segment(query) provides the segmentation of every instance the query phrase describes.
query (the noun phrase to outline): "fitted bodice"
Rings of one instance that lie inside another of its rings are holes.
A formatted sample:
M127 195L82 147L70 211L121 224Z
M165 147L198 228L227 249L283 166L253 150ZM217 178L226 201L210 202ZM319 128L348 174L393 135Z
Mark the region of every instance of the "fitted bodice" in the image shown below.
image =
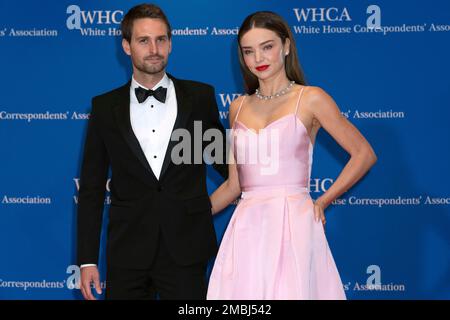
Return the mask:
M311 172L313 148L307 129L297 115L298 108L303 88L302 88L297 101L295 112L288 114L272 122L258 132L253 131L237 119L244 100L242 101L233 124L232 137L232 148L237 167L241 189L245 191L260 187L279 186L296 186L309 188L309 181Z

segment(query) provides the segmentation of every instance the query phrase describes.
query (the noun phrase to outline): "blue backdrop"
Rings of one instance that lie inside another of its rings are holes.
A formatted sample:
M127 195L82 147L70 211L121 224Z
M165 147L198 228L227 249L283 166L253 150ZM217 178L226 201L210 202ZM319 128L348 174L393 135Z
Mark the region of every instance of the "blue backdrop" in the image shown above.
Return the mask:
M450 191L448 187L450 155L449 149L450 87L450 2L443 0L423 1L318 1L314 0L180 1L158 2L165 11L173 27L173 51L170 57L168 71L178 78L199 80L215 85L222 122L228 128L228 108L231 101L243 91L236 51L237 28L248 14L260 10L273 10L285 17L295 34L301 62L309 84L322 87L334 98L344 115L361 130L376 151L379 160L368 175L327 210L327 237L349 299L450 299ZM131 64L121 48L120 23L124 13L140 1L110 0L13 1L1 0L0 5L0 153L0 299L80 299L82 294L76 288L79 270L75 263L75 239L78 184L83 145L91 97L122 85L131 76ZM311 189L314 198L326 190L338 175L349 156L322 130L315 144ZM234 209L230 207L214 219L219 241ZM209 170L208 188L211 193L221 181L213 170ZM101 262L102 278L104 282L104 262ZM379 24L379 30L367 28Z

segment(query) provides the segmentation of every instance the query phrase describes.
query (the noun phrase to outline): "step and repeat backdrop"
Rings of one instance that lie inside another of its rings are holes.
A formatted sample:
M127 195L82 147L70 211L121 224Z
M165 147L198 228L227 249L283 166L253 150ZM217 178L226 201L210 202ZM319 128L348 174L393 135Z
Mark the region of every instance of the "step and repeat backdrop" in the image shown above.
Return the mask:
M231 101L244 92L237 55L237 29L248 14L261 10L275 11L285 18L295 35L301 63L309 84L322 87L334 98L344 116L359 128L372 145L379 159L368 175L327 209L326 234L349 299L450 299L450 155L449 148L450 126L450 2L445 0L419 1L321 1L311 0L185 1L158 1L168 17L173 27L173 47L167 71L179 78L202 81L214 85L222 123L228 128L228 109ZM76 264L76 212L82 151L92 97L126 83L131 78L131 65L121 46L120 23L126 11L141 1L110 0L13 1L1 0L0 8L0 299L82 299L78 288L79 268ZM315 198L327 190L339 174L350 156L322 129L315 144L310 194ZM214 219L219 242L235 207L231 206ZM208 168L208 191L212 192L223 180L212 168ZM105 262L103 233L100 267L104 287ZM109 204L109 183L106 188L105 213Z

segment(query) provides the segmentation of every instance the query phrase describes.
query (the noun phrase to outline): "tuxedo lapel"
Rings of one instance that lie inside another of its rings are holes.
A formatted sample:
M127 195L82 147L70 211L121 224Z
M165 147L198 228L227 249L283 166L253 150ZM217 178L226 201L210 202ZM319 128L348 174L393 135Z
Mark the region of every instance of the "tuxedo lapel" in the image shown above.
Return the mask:
M177 102L177 115L175 123L172 131L171 138L174 131L181 128L186 128L186 125L192 111L192 103L193 105L192 97L186 87L182 85L181 81L168 74L174 85L176 94ZM179 142L170 139L165 155L160 175L160 181L161 181L166 171L169 167L171 163L171 154L173 147Z
M120 130L125 140L132 151L142 164L146 170L148 174L148 178L152 180L157 181L157 179L153 172L137 139L133 131L131 126L130 113L130 88L131 82L129 82L119 90L119 96L113 109L114 116Z

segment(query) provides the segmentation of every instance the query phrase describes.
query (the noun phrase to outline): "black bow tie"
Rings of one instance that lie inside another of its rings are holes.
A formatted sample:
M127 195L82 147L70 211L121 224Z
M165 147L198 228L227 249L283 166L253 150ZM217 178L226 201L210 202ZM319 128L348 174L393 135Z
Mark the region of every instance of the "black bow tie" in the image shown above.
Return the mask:
M135 94L137 99L139 103L143 103L149 96L154 96L159 102L165 103L167 90L168 89L161 86L156 89L157 90L153 90L149 89L149 90L139 87L135 88Z

